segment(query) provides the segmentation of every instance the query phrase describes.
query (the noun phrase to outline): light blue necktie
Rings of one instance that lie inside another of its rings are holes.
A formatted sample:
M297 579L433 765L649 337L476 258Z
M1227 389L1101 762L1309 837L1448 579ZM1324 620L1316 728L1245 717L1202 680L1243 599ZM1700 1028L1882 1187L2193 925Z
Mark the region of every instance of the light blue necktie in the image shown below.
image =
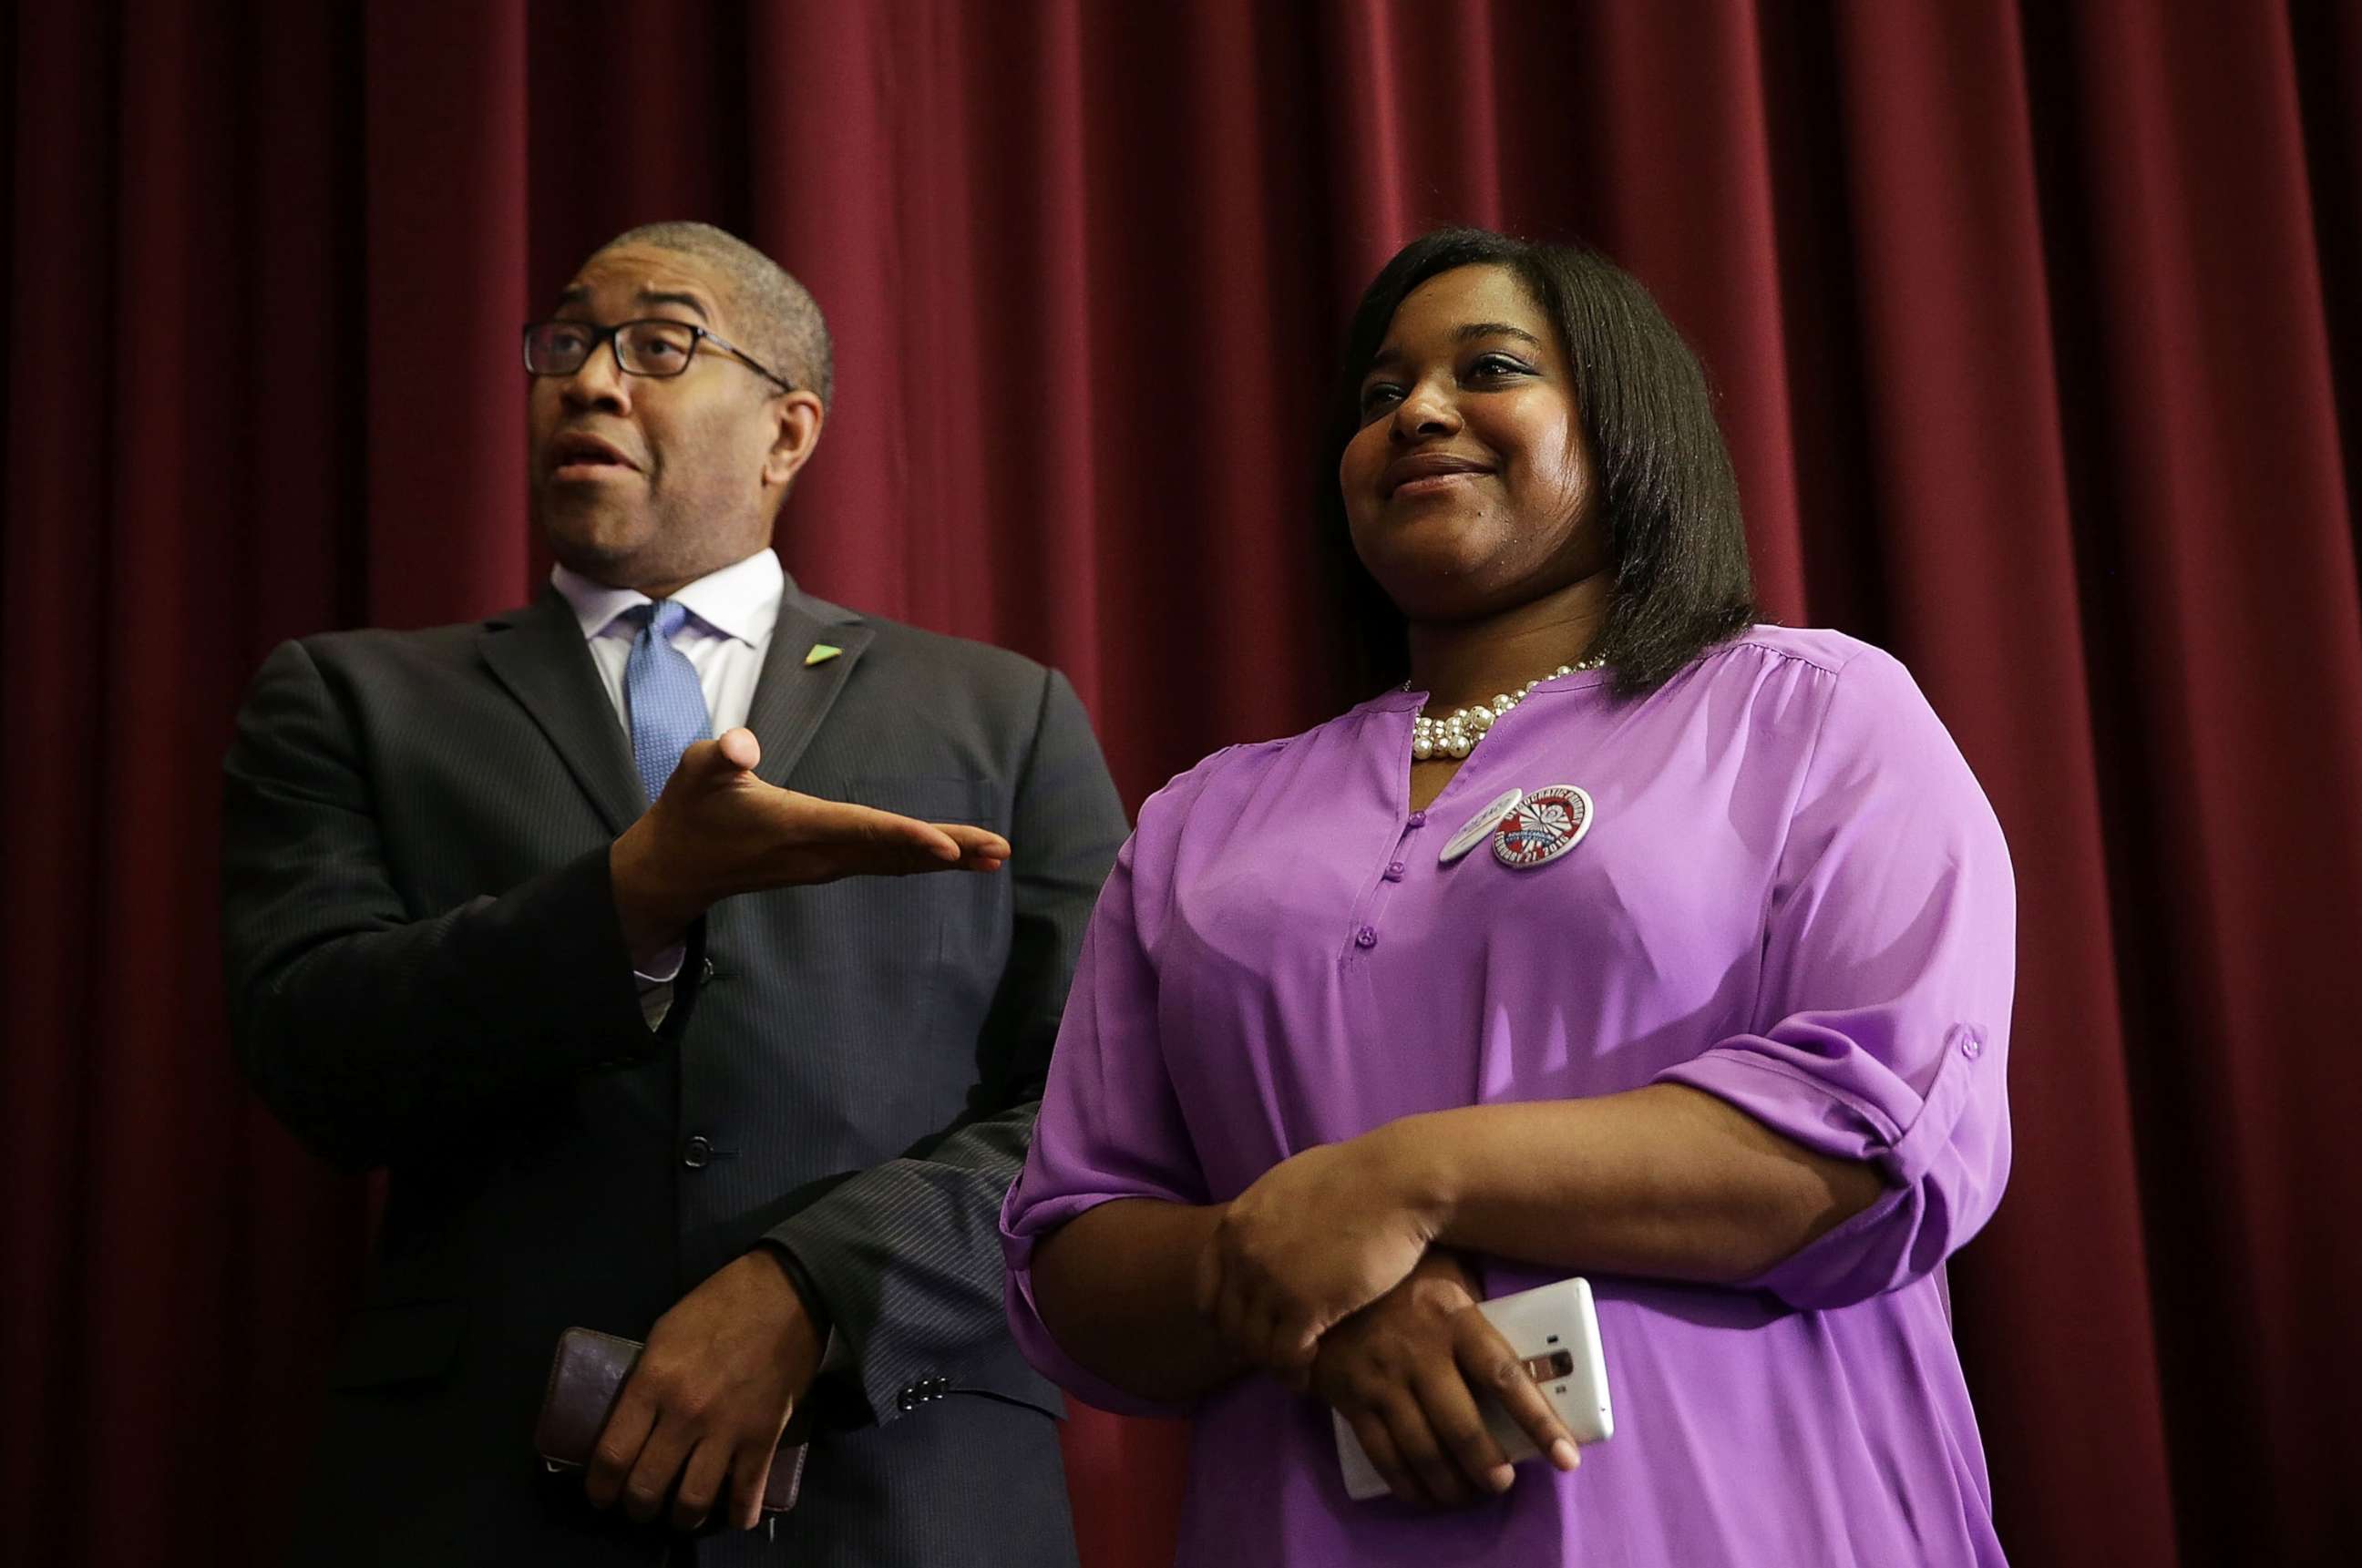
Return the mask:
M641 626L626 661L624 687L635 762L651 802L656 801L690 742L712 737L711 722L696 668L670 641L690 613L685 605L669 600L636 606L624 613Z

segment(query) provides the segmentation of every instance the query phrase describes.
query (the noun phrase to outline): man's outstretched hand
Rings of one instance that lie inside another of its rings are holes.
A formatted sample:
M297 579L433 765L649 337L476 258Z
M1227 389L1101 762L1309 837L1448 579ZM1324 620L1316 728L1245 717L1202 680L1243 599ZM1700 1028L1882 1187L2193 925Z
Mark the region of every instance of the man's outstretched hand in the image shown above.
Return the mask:
M1011 854L1008 841L983 828L961 823L930 823L852 803L827 801L775 787L755 777L760 748L752 731L735 727L715 740L690 744L659 800L611 848L611 877L625 937L635 959L642 962L679 943L691 923L712 904L735 894L782 887L819 884L855 876L895 876L943 870L997 871Z

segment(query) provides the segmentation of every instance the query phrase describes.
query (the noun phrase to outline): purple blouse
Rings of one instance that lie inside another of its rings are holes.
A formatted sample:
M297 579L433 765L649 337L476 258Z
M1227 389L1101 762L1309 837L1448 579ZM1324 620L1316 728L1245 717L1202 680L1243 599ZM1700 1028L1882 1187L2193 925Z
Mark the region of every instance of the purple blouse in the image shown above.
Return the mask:
M1288 1154L1436 1108L1596 1096L1668 1081L1711 1092L1812 1150L1872 1163L1887 1184L1873 1206L1743 1286L1713 1287L1592 1274L1617 1430L1569 1475L1528 1463L1501 1498L1445 1514L1344 1496L1327 1408L1253 1375L1196 1402L1181 1564L1523 1563L1833 1568L2001 1563L1979 1435L1952 1342L1938 1267L1993 1211L2010 1160L2003 1076L2014 970L2014 882L1998 823L1957 748L1898 661L1838 633L1760 627L1712 650L1641 702L1614 702L1599 673L1548 680L1497 723L1429 810L1407 808L1414 693L1387 693L1297 737L1222 750L1152 797L1101 897L1081 956L1030 1160L1002 1214L1013 1329L1032 1363L1093 1405L1173 1415L1114 1389L1063 1355L1033 1309L1028 1264L1038 1239L1109 1198L1225 1201ZM1447 867L1438 853L1460 824L1507 788L1580 784L1596 804L1588 835L1554 862L1510 870L1484 845ZM1485 1294L1510 1293L1568 1273L1484 1259Z

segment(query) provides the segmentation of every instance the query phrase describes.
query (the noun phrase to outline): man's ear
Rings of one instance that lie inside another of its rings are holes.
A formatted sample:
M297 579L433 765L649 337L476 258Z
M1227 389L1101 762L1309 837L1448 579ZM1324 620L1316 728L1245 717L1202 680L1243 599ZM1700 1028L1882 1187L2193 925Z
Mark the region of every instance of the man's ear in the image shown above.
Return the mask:
M805 389L781 394L776 400L773 441L766 455L762 476L765 485L785 488L815 451L825 416L825 407L816 394Z

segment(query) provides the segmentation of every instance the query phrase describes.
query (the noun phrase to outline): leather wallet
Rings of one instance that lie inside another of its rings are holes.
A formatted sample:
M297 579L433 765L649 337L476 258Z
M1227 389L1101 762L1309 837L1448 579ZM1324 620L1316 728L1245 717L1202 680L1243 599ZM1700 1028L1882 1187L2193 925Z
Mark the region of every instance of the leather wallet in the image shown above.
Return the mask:
M586 1468L594 1445L631 1370L644 1347L641 1342L575 1327L560 1335L535 1431L535 1446L547 1471L579 1471ZM805 1442L783 1443L774 1456L760 1508L767 1515L783 1514L792 1507L798 1494L807 1447Z

